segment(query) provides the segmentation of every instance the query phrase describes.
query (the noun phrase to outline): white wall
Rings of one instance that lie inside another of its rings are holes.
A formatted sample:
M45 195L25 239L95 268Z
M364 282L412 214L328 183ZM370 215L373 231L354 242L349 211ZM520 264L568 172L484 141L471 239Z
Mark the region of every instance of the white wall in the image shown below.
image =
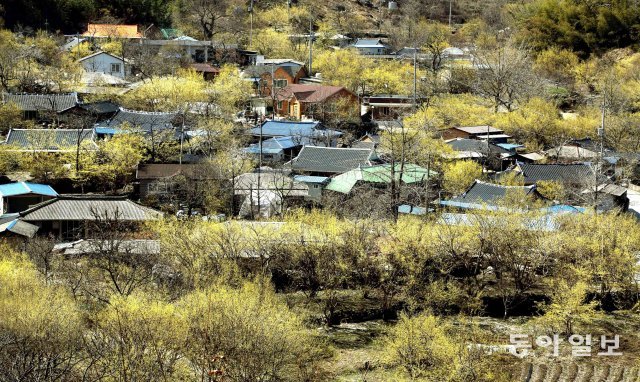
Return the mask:
M86 72L100 72L112 75L116 77L124 79L125 77L125 66L124 61L120 59L110 55L102 53L81 61L81 62ZM112 71L112 69L118 69L119 66L119 71ZM112 63L115 67L112 67Z

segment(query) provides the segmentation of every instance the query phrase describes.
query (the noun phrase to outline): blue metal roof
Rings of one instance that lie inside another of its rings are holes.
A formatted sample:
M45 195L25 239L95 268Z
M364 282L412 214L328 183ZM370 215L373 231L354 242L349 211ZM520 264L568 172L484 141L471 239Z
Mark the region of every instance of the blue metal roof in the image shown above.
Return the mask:
M279 154L283 152L283 148L268 148L263 146L262 151L263 154ZM260 154L260 149L259 145L251 145L251 146L244 148L243 151L250 154Z
M97 127L95 128L96 134L107 135L114 135L118 133L119 133L119 129L106 127Z
M398 206L398 212L403 214L424 215L425 215L427 210L423 207L413 206L405 204Z
M496 143L496 145L502 148L510 151L514 150L518 148L524 147L524 145L519 144L501 143Z
M282 121L266 121L262 124L262 128L259 126L251 129L251 134L255 136L282 137L287 137L296 136L301 137L334 136L339 136L343 134L339 131L327 129L319 129L320 122L304 122Z
M20 195L31 194L43 195L48 196L57 197L58 194L51 186L31 183L20 182L18 183L13 183L2 185L0 185L0 196L4 197Z
M575 206L559 204L560 205L555 205L550 207L544 208L542 209L545 211L552 213L583 213L585 212L585 208L581 207L575 207Z
M294 176L294 181L298 182L307 183L314 183L321 184L327 182L330 178L327 177L317 176L295 175L297 176Z

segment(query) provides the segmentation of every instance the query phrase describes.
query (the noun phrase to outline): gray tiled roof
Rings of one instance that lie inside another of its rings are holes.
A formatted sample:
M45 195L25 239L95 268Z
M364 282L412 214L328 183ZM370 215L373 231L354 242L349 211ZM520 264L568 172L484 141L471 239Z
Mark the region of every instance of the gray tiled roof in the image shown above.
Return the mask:
M371 165L371 158L373 154L373 150L369 149L351 148L335 148L327 147L305 146L296 158L291 161L292 169L299 171L325 173L342 173L359 167L360 166Z
M16 94L4 93L2 97L3 99L3 103L15 103L21 110L28 111L53 111L60 112L73 107L78 103L77 93L59 94Z
M486 155L487 151L487 142L479 140L471 139L465 139L461 138L448 141L447 143L453 150L457 151L472 152L476 152L481 153ZM489 148L491 153L495 154L510 153L509 151L499 146L493 144L489 144Z
M565 183L583 183L594 178L594 172L591 166L587 163L571 164L537 164L517 163L527 184L534 183L540 181L553 181Z
M120 108L114 117L108 121L98 125L99 127L118 128L125 123L130 124L132 128L137 128L146 131L165 129L171 129L176 125L178 117L177 113L146 112L142 111L136 111Z
M535 191L535 186L506 186L488 183L476 180L468 190L463 194L451 200L456 202L479 203L491 203L503 198L510 192L517 191L523 192L524 195L528 195Z
M112 219L116 218L122 221L144 221L157 219L161 216L160 212L151 209L137 204L123 197L113 197L98 195L78 195L74 196L68 195L64 195L57 198L46 201L20 213L21 219L28 222L45 221L74 221L93 220L107 217Z
M76 147L79 136L83 144L87 142L92 142L95 147L95 133L93 129L78 130L76 129L11 129L6 139L5 144L10 145L22 150L51 151L65 151L70 149Z
M113 102L107 101L101 101L97 102L80 104L79 106L83 109L88 111L94 114L110 114L115 113L119 110L119 106Z
M246 68L244 72L245 76L248 76L252 78L257 78L261 77L265 75L271 76L272 70L274 71L280 68L288 73L291 77L295 77L300 70L301 66L289 66L267 65L253 65Z
M483 125L485 126L467 126L455 127L455 129L466 132L466 133L475 135L476 134L494 134L503 133L504 131L500 129L495 128L491 126Z

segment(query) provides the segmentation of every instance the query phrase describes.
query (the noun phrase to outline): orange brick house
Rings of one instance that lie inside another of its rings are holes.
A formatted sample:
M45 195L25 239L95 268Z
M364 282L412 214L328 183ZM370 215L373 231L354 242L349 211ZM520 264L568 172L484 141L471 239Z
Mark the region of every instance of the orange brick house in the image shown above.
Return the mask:
M291 84L279 90L276 94L276 101L275 110L276 114L296 119L302 119L303 116L323 121L327 114L335 113L339 107L344 112L357 112L358 104L357 96L352 92L343 87L335 86L328 86L304 84Z
M301 78L306 77L306 68L302 65L255 65L247 68L244 72L244 77L253 79L254 87L258 96L265 97L272 97L272 84L275 85L274 95L281 89L291 84L298 84Z

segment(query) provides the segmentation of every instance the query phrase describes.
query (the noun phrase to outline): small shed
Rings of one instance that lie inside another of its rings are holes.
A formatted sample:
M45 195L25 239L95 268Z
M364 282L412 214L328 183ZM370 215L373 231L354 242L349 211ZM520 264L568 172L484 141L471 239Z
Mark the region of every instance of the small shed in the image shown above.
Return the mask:
M8 184L0 185L0 198L2 203L0 203L0 215L20 212L26 210L32 206L47 200L57 197L58 194L51 186L47 185L23 182L17 182Z

